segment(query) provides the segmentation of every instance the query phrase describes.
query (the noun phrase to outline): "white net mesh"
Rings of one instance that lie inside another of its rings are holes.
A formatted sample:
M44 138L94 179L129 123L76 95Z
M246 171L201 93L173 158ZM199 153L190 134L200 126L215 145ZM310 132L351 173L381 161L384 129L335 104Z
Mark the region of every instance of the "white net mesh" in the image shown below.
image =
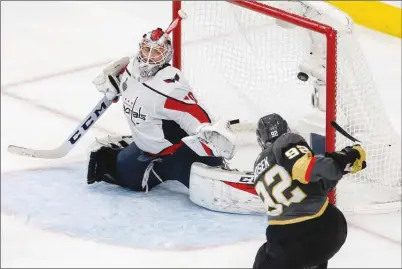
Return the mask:
M183 24L182 68L188 78L193 84L197 95L216 117L232 119L236 118L247 119L256 121L261 115L275 111L281 111L286 118L294 117L294 109L297 102L289 102L288 98L304 100L307 105L301 107L309 109L310 97L310 87L297 79L297 65L308 53L309 42L308 37L302 35L303 30L285 31L278 27L272 27L273 19L225 2L203 2L182 2L182 8L188 13L188 19ZM296 40L300 45L295 45Z
M314 110L311 106L311 95L313 88L311 81L303 82L297 79L298 65L309 58L313 33L301 27L284 28L279 26L276 20L271 17L222 1L182 1L182 8L188 15L188 19L182 22L182 70L193 86L197 97L203 102L215 118L234 119L238 118L255 122L263 115L274 112L281 114L294 127L302 118ZM400 138L393 129L384 111L366 63L358 44L351 33L343 33L338 36L336 116L338 123L352 135L361 139L367 152L369 166L366 170L353 176L346 176L340 184L337 192L338 204L346 210L363 210L386 205L396 201L399 209L401 178ZM290 4L264 2L265 4L288 5L286 10L299 15L306 15L304 6L298 2ZM352 144L340 135L336 135L336 149ZM321 48L325 49L326 43L325 35L314 39ZM320 13L314 13L314 19L320 21Z
M367 162L369 166L363 172L353 175L348 175L345 182L340 182L337 193L339 205L345 208L358 209L364 210L368 209L400 208L401 194L401 150L400 137L395 131L383 108L380 97L376 89L367 64L356 40L350 35L338 37L338 83L336 99L336 112L337 121L348 133L362 141L367 154ZM341 135L336 135L336 148L340 149L352 143ZM355 205L349 203L348 197L353 197L357 201Z

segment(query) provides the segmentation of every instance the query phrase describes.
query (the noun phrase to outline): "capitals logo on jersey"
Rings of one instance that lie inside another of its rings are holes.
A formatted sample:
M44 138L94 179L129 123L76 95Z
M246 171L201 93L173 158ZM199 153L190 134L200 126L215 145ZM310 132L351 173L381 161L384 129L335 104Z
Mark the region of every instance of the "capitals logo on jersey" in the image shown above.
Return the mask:
M129 102L127 102L127 98L123 104L124 113L127 114L129 114L131 118L131 120L136 119L146 120L146 114L141 113L142 107L137 108L137 110L134 110L135 104L138 98L138 96L130 106Z
M169 79L165 79L164 82L169 83L176 83L174 82L179 81L180 78L178 74L174 74L176 75L174 77Z

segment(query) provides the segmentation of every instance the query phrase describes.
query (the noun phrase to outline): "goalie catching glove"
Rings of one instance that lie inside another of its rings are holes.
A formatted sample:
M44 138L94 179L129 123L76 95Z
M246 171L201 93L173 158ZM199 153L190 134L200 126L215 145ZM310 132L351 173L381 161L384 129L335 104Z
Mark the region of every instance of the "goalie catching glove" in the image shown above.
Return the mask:
M93 81L93 83L98 91L105 94L108 100L117 101L121 93L119 85L120 83L118 77L121 72L129 63L129 57L125 57L118 60L112 62L105 67L102 71Z
M354 174L363 169L366 168L366 153L364 149L359 145L355 145L353 146L348 146L341 150L336 152L326 153L326 157L330 157L336 161L340 167L344 174L350 173Z

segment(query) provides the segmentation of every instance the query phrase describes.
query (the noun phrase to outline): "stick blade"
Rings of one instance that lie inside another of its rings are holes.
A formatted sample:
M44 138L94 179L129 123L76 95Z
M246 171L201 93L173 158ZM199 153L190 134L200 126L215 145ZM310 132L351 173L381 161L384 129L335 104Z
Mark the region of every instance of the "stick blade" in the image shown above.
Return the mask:
M55 159L63 157L67 154L62 151L56 150L38 150L21 147L13 145L9 145L8 148L8 152L18 155L28 157L38 158L49 159Z

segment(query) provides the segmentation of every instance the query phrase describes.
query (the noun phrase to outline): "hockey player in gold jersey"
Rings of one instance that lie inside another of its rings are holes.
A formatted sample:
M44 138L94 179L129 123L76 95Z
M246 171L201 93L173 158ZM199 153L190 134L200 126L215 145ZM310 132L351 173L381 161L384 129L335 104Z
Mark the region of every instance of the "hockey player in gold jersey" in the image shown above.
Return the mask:
M327 152L323 155L315 154L302 136L291 132L286 121L279 114L270 114L261 118L258 123L257 136L258 141L263 150L257 158L254 168L254 184L257 192L264 203L268 216L268 227L266 231L267 242L262 245L257 253L253 268L261 269L266 268L278 269L327 268L327 263L341 248L347 238L347 225L344 215L337 207L329 203L328 194L337 184L345 174L358 172L366 167L366 155L364 150L360 145L350 146L336 152Z

